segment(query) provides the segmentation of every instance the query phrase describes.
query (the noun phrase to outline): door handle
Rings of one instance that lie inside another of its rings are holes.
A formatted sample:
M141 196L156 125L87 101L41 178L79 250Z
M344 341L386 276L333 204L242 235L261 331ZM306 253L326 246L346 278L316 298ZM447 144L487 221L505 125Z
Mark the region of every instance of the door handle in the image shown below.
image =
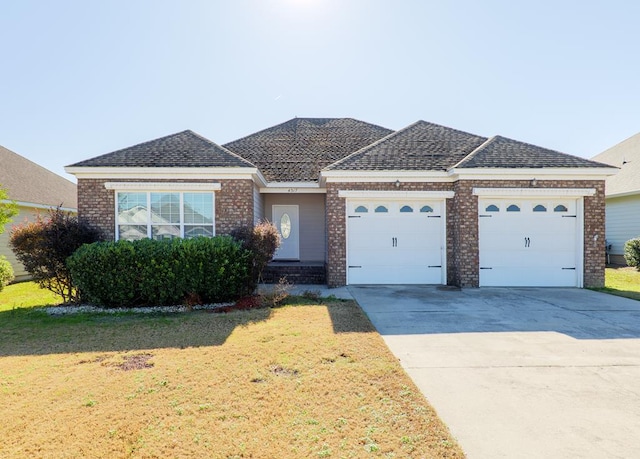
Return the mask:
M529 237L525 237L524 240L525 244L525 248L529 248L530 247L530 243L531 241Z
M392 237L392 247L397 247L397 239L396 237Z

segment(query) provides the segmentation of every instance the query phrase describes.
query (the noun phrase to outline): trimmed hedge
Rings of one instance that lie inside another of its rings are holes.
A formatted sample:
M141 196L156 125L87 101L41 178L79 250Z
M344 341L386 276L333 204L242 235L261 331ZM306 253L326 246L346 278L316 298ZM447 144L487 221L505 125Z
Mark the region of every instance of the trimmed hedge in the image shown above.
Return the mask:
M625 260L629 266L635 267L640 272L640 237L629 240L625 242L624 253Z
M79 288L85 300L91 303L108 307L127 307L143 305L172 305L193 302L195 297L201 303L213 303L234 300L245 294L250 274L248 267L251 253L241 247L240 243L227 236L218 236L213 238L177 239L161 241L146 239L135 241L99 242L81 247L66 261L74 283Z

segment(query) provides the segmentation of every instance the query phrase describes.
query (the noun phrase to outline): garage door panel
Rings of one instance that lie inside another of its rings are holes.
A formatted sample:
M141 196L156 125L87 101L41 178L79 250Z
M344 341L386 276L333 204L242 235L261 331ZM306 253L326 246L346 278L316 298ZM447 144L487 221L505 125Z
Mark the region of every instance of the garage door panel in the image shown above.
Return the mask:
M577 225L578 219L575 213L577 205L575 200L562 202L546 201L541 204L540 200L514 199L484 199L479 201L480 286L578 286L577 253ZM488 218L484 210L492 204L499 209ZM520 212L505 212L510 205L516 205ZM545 211L533 212L537 205L540 210L543 206ZM554 212L557 205L560 210L567 210L562 212Z
M348 284L441 284L443 276L443 218L439 214L441 206L438 202L411 201L395 202L351 201L347 205L352 212L349 216L347 229L347 252ZM357 216L353 214L360 205L365 207L370 211ZM384 213L372 212L379 206L384 206L388 211ZM422 208L430 212L419 212Z

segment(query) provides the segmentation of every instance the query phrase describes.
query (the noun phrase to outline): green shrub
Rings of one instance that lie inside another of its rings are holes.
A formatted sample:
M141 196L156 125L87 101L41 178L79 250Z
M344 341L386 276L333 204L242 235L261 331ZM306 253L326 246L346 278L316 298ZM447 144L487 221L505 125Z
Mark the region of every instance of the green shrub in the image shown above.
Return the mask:
M195 298L205 303L214 303L236 299L243 295L249 276L248 262L251 254L229 236L219 236L212 238L179 239L159 241L147 239L132 242L124 241L95 243L81 247L67 261L74 283L81 289L86 300L92 303L109 307L127 307L139 305L169 305L194 302Z
M74 215L58 208L50 211L47 218L38 217L36 221L26 223L16 227L12 231L9 242L17 258L31 275L34 281L42 288L47 289L60 296L65 303L80 301L80 292L73 286L70 274L65 263L66 259L78 248L84 244L92 243L101 240L100 231L80 220Z
M624 256L626 261L629 266L636 267L637 270L640 271L640 237L626 241L624 248Z
M264 221L253 227L245 226L232 231L231 234L235 239L241 242L243 247L251 252L252 255L249 261L249 267L251 274L246 293L249 294L254 291L261 280L262 272L273 257L281 242L279 233L276 227L273 223Z
M4 256L0 256L0 293L3 289L3 288L15 279L13 269L11 265L8 260Z

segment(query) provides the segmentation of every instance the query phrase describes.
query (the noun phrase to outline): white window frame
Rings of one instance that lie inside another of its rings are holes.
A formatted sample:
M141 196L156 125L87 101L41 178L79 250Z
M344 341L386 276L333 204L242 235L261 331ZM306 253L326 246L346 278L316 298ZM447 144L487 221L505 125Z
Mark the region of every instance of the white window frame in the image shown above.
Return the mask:
M210 191L212 198L212 236L215 236L216 232L215 191L219 191L222 186L218 183L167 183L163 182L159 183L146 182L106 182L104 188L114 191L115 241L120 239L120 225L118 220L119 204L118 194L121 193L133 192L146 194L147 216L147 238L152 239L152 226L158 226L152 223L150 218L151 198L151 193L169 193L178 194L179 198L180 216L180 224L173 224L180 227L180 237L184 238L185 227L194 226L190 224L185 225L184 216L184 193L197 193L208 194Z

